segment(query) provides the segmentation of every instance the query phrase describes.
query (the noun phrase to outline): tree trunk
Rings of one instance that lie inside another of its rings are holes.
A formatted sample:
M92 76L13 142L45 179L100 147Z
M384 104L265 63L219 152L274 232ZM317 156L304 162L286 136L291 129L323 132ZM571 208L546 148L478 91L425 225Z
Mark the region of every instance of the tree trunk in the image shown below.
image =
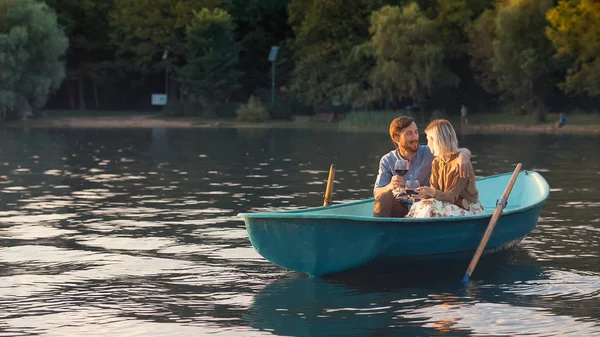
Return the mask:
M177 103L175 102L179 99L178 96L178 90L179 84L178 86L178 81L171 76L169 76L168 81L168 92L167 103L171 102L172 103Z
M94 79L92 79L95 102L95 105L96 109L99 109L99 99L97 85L97 81Z
M534 109L534 113L535 119L539 122L545 122L546 120L546 108L544 102L540 98L536 96L534 99L535 108Z
M86 108L85 93L85 89L84 84L85 80L83 76L80 76L78 79L78 87L79 105L79 109L81 110L85 110Z
M71 110L76 108L74 96L74 81L70 80L68 82L68 86L67 90L68 98Z

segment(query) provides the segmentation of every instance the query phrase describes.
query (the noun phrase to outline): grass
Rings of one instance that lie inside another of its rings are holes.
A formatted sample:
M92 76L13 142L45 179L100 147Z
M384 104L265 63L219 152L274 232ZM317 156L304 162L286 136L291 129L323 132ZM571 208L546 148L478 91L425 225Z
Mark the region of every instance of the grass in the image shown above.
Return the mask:
M546 122L539 123L532 115L523 115L505 114L487 114L469 115L468 118L469 124L474 125L506 124L521 125L538 125L551 124L555 122L559 119L559 113L550 113L546 115ZM575 112L566 114L567 120L569 125L600 125L600 113L587 113Z
M550 125L559 119L559 113L549 113L546 117L546 122L540 123L531 115L518 115L507 113L484 113L482 114L472 114L468 115L468 121L470 125L492 125L503 124L529 126L544 125ZM406 111L366 111L354 111L347 113L339 124L342 129L378 127L388 127L390 122L395 118L402 115L406 115ZM596 126L600 125L600 113L596 112L590 113L579 111L572 111L566 113L568 125L591 125ZM446 118L456 126L460 125L460 116L446 116L434 114L430 119L439 118ZM421 122L421 118L412 114L408 114L414 117L420 127L424 128L428 121Z
M375 111L371 110L359 110L346 113L341 121L336 123L329 123L311 120L304 120L292 123L288 121L270 120L260 127L287 127L320 129L335 128L342 130L387 130L391 121L398 116L407 114L406 110ZM128 118L139 116L144 116L157 120L188 122L192 124L207 124L236 125L241 124L232 118L209 118L202 116L172 117L166 115L160 111L114 111L92 110L45 110L46 118L50 119L57 118L81 118L85 119ZM492 127L504 125L512 125L530 127L551 126L559 117L558 113L548 113L546 122L538 123L532 115L519 115L505 112L491 113L468 114L469 125L485 127ZM600 127L600 112L587 113L583 111L574 110L565 112L570 126L597 128ZM460 127L460 120L458 116L446 116L438 113L429 118L447 118L456 127ZM420 128L425 128L428 120L422 121L420 117L408 112L415 119Z
M358 110L346 113L343 118L339 123L339 127L342 129L358 128L363 127L367 128L380 127L389 127L391 121L398 116L407 115L407 112L403 110L377 111L369 110ZM409 113L408 113L409 116L416 117Z

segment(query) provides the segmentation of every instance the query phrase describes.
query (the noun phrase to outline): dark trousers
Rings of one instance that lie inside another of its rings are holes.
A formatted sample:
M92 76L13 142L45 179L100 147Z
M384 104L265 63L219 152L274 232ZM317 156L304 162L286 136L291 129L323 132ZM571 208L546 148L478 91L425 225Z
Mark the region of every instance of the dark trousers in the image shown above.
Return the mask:
M399 202L391 192L380 193L375 199L373 217L404 217L408 212L408 208L407 204Z

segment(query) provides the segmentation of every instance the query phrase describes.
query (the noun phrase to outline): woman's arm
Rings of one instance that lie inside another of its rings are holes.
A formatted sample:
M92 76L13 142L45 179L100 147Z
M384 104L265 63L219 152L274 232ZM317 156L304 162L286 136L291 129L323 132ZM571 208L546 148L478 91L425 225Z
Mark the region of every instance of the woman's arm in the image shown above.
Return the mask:
M454 182L451 189L445 192L437 190L434 191L433 198L440 201L444 201L452 203L456 203L457 199L465 188L468 182L468 178L457 177Z
M430 186L423 186L415 189L419 194L419 198L423 199L432 198L437 190L439 189L438 181L439 177L439 160L436 156L432 162L432 166L430 178Z

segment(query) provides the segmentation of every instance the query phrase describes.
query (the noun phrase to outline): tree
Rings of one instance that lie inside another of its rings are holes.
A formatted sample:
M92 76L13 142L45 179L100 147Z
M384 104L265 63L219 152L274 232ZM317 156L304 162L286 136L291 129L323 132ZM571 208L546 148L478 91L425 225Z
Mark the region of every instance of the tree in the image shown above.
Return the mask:
M370 27L371 39L365 46L367 52L374 57L376 64L369 77L373 99L388 98L399 100L405 97L410 97L416 102L422 101L428 96L432 96L437 89L448 86L457 86L459 78L444 67L444 52L442 36L435 21L427 18L416 3L410 3L401 9L396 6L386 6L372 14Z
M494 57L492 62L494 71L500 74L498 81L500 87L504 92L517 99L524 101L531 111L535 114L537 119L541 121L545 120L545 111L544 100L546 92L551 88L548 76L556 69L552 57L554 50L552 44L545 35L546 20L545 13L553 7L552 0L510 0L508 4L499 8L496 24L496 38L493 43Z
M276 82L280 84L286 84L293 68L293 61L287 58L286 40L294 37L291 28L287 23L288 17L287 13L289 0L232 0L227 4L223 4L223 8L231 15L235 28L235 38L240 44L240 57L238 68L246 73L240 80L244 88L244 96L251 94L258 88L270 86L270 75L271 65L267 57L272 46L280 46L276 62L277 70Z
M115 69L114 48L107 42L109 38L109 30L108 15L113 6L113 0L102 1L84 0L46 0L47 4L56 11L59 23L63 28L70 41L70 45L67 54L67 80L72 84L77 84L76 95L74 90L68 90L72 109L76 106L75 97L78 97L78 109L87 109L87 104L85 97L85 86L86 80L91 80L93 87L95 107L99 109L100 101L97 86L106 80L108 70Z
M443 38L445 54L451 57L459 57L465 54L468 44L468 40L466 35L465 28L471 21L473 12L469 7L467 0L437 0L437 15L435 19Z
M357 81L362 83L364 76L357 75L357 70L362 68L351 57L351 52L354 47L362 44L368 40L368 18L373 8L378 8L378 1L364 0L349 1L337 0L291 0L289 6L289 23L293 30L296 37L292 44L295 57L296 64L293 74L292 90L298 97L306 103L315 106L328 106L334 96L343 96L348 86L358 86Z
M494 71L493 63L494 55L493 43L496 38L496 21L497 13L495 9L486 9L467 29L467 33L470 41L468 51L471 58L470 63L474 76L481 86L485 90L489 93L497 94L501 91L499 86L498 79L501 76L499 72Z
M527 107L527 111L533 112L537 119L541 121L545 120L545 100L554 83L554 73L560 69L558 63L551 58L555 51L552 44L545 35L545 29L547 22L545 16L547 11L552 8L553 4L552 0L504 0L496 2L496 9L485 11L476 21L472 27L469 35L474 68L483 87L490 91L499 93L503 98L516 101Z
M189 93L194 95L202 101L205 109L212 109L214 105L227 99L230 93L239 87L238 80L242 73L235 69L238 61L239 47L234 38L234 28L231 17L226 11L218 8L212 11L205 8L198 12L194 11L194 17L186 29L187 39L187 51L186 55L187 63L179 72L184 90Z
M597 37L600 36L600 2L588 0L563 0L554 8L547 12L547 16L550 26L546 28L546 35L552 42L557 51L556 56L560 59L572 61L572 66L568 69L565 81L559 85L565 93L580 94L587 94L591 96L600 96L600 42Z
M65 70L63 58L68 47L68 41L64 33L57 23L56 15L46 4L33 0L0 0L0 108L4 118L15 118L18 113L27 112L31 109L39 109L45 105L50 93L58 89L65 76Z
M193 10L200 10L204 8L214 9L220 4L219 0L120 0L115 2L115 6L110 14L111 40L117 48L117 57L123 67L145 74L161 70L170 71L185 64L186 40L185 42L186 28L193 18ZM175 85L170 85L170 97L176 96L176 89Z

